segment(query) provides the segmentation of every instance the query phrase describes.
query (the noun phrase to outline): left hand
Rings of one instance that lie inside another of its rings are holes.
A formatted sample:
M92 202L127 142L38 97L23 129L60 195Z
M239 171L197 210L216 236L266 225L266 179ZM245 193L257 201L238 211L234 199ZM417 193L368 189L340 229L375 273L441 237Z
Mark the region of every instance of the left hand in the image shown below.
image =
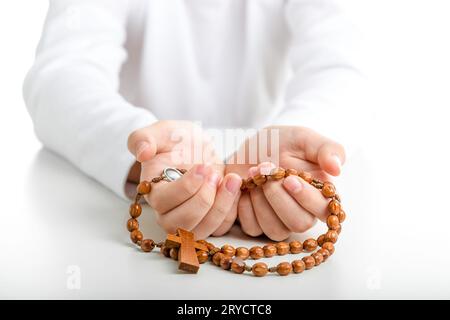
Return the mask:
M327 215L327 200L321 195L319 191L297 176L290 176L284 179L264 184L261 188L256 188L241 195L238 206L238 215L242 230L249 235L258 236L264 233L273 240L278 241L286 239L293 232L304 232L313 226L318 218L325 222ZM269 130L277 129L279 134L279 166L286 169L291 168L310 172L313 176L324 181L332 181L332 176L338 176L341 171L341 167L345 160L345 151L341 145L321 135L310 129L302 127L287 127L280 126L265 128ZM226 166L226 173L234 172L244 177L253 176L260 173L267 174L275 165L267 162L258 165L246 164L231 164ZM248 145L248 140L242 148Z

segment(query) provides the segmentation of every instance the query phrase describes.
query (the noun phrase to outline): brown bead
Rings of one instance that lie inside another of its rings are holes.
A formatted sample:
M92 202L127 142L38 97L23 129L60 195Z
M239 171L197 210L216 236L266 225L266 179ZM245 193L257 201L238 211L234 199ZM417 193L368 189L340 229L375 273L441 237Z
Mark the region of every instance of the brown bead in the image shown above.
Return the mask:
M318 245L316 240L311 238L306 240L303 243L303 248L305 252L310 252L314 251L317 247Z
M170 248L169 248L164 245L162 247L161 245L160 252L166 257L170 257Z
M209 256L207 252L203 250L198 250L197 253L197 258L199 263L202 264L206 262L207 261L208 261Z
M263 246L264 255L267 259L268 258L275 256L277 253L277 249L275 245L270 244Z
M339 235L340 234L342 230L342 226L340 224L336 230L335 230L338 234Z
M291 175L297 176L298 175L298 171L294 169L287 169L285 172L285 177L287 177Z
M325 235L325 242L329 242L336 243L338 239L338 235L337 231L333 230L329 230Z
M143 235L141 231L137 230L133 230L130 234L130 237L133 243L137 243L137 242L142 240L143 239Z
M278 255L285 255L289 253L290 247L288 243L284 242L280 242L276 244L277 252Z
M208 250L210 251L216 248L214 244L208 242L206 245Z
M142 211L142 206L141 208L140 204L134 203L130 206L129 210L130 216L133 218L137 218L141 215Z
M213 263L218 266L220 265L220 263L221 259L226 255L222 254L224 253L218 252L216 253L215 253L212 259Z
M325 234L323 234L319 236L317 240L318 246L322 246L325 241Z
M330 182L325 181L323 184L322 190L322 194L327 198L333 198L336 192L335 186Z
M258 246L255 246L250 249L250 257L253 259L259 259L264 257L264 252L262 248Z
M142 181L138 184L137 189L137 193L141 195L144 195L150 193L151 190L151 186L150 182L146 181Z
M276 270L279 275L284 276L288 275L292 270L292 265L288 262L282 262L277 265L277 269Z
M220 261L220 267L225 270L229 270L231 266L232 258L233 257L228 256L224 256Z
M131 232L134 230L140 229L139 228L139 224L137 220L133 218L130 218L127 222L127 229L130 233Z
M328 258L330 255L329 251L326 249L322 249L324 248L320 249L317 252L321 254L322 254L323 258L324 263Z
M317 266L321 264L324 260L324 258L322 254L318 252L316 252L311 255L315 260L315 265Z
M230 267L233 272L240 274L244 272L245 270L245 262L240 258L234 258L231 263L231 265Z
M305 269L307 270L312 269L315 265L315 259L311 256L306 256L302 258L302 259L305 264Z
M235 256L243 260L246 260L249 256L250 254L248 249L244 247L238 247L236 250Z
M290 252L293 254L297 254L302 252L303 248L303 244L299 241L291 241L289 244L290 248Z
M178 260L178 255L179 251L178 248L171 248L170 251L170 257L174 260Z
M331 200L328 205L328 210L330 213L336 215L340 213L341 207L340 203L336 200Z
M234 247L230 245L226 244L222 246L221 251L224 255L229 256L234 256L236 251Z
M302 260L294 260L292 263L293 272L296 273L301 273L305 270L306 266L304 261Z
M272 169L270 175L273 180L279 180L285 177L285 170L283 168L280 167Z
M248 190L253 189L257 186L256 185L253 180L253 178L248 178L246 181L245 185Z
M332 230L337 230L339 227L340 226L339 219L336 215L329 215L327 219L327 226Z
M208 242L206 240L202 239L203 240L197 240L197 243L203 244L203 245L207 246Z
M255 185L260 186L264 184L267 180L267 177L264 175L258 174L253 177L253 183L254 181Z
M247 190L246 181L247 181L246 179L242 179L240 189L241 191L245 191Z
M299 174L300 178L301 178L305 181L309 183L311 183L312 182L314 178L313 178L312 174L308 173L310 172L301 171Z
M322 249L326 249L329 253L330 257L334 252L335 251L334 244L331 242L325 242L322 247Z
M150 239L143 239L141 243L141 249L145 252L151 252L155 246L154 241Z
M255 263L252 267L252 271L255 276L260 277L265 276L268 272L269 271L268 268L267 264L266 264L262 262L257 262L259 263Z
M343 223L344 222L346 218L346 214L344 210L341 209L338 214L338 216L337 214L340 223Z

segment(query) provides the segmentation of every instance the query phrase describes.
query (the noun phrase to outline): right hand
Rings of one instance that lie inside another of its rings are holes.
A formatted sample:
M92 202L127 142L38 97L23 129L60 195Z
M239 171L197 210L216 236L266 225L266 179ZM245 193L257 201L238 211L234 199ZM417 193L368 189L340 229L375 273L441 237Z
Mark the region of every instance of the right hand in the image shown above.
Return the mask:
M215 153L211 141L199 128L189 121L159 121L149 126L138 130L130 134L127 147L141 165L140 180L149 180L160 175L164 168L169 167L183 168L188 170L181 179L171 182L161 181L152 185L152 191L145 198L156 213L158 224L170 233L174 233L178 227L193 231L197 238L205 238L211 235L219 236L227 232L233 225L237 215L237 205L240 194L241 179L238 175L231 173L224 176L224 166ZM190 155L200 152L197 148L201 148L201 159L195 160L201 163L195 165Z

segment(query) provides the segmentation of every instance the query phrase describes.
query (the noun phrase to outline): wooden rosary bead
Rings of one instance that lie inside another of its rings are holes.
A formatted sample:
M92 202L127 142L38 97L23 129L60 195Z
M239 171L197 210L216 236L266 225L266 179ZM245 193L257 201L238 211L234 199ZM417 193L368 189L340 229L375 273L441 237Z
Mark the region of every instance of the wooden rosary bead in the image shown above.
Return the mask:
M305 181L309 183L312 183L313 179L312 173L311 175L309 172L301 171L299 174L300 178L301 178Z
M218 252L214 254L212 260L215 265L219 266L220 264L221 259L226 255L222 254L224 253Z
M330 201L328 205L328 210L331 214L336 215L338 215L341 209L341 207L340 203L336 200L335 201L334 199Z
M141 241L141 247L142 251L146 252L150 252L154 249L155 245L154 241L150 239L145 239Z
M270 177L274 180L279 180L285 177L285 170L283 168L280 167L272 169L271 174L270 172Z
M196 252L198 261L200 264L206 263L204 262L208 261L208 257L209 258L208 252L204 251L205 250L199 250Z
M298 171L294 169L289 169L285 170L285 177L287 177L291 175L298 176Z
M138 241L142 241L143 237L143 235L141 231L137 230L133 230L130 234L131 241L134 243L137 243Z
M240 274L244 272L245 270L245 262L240 258L234 258L231 263L231 267L230 267L233 272Z
M323 183L322 190L321 188L322 193L326 198L330 198L334 197L334 196L336 192L335 186L331 183L326 181Z
M311 256L306 256L302 258L302 259L305 264L305 269L308 270L312 269L315 265L315 259Z
M250 190L256 188L256 184L254 183L253 178L248 178L245 183L246 188Z
M337 230L339 228L340 224L338 216L334 215L329 215L327 218L327 226L332 230Z
M292 271L292 267L291 263L287 262L282 262L278 264L276 269L277 273L281 276L287 276Z
M294 260L292 263L292 268L294 273L301 273L305 270L306 266L304 261L302 260Z
M257 262L259 263L255 263L252 267L252 272L255 276L260 277L261 277L265 276L268 272L268 265L263 262Z
M255 246L250 249L250 257L253 259L259 259L264 257L264 252L262 248L258 246Z
M264 255L267 259L268 258L275 256L277 253L277 249L275 245L270 244L263 246Z
M302 252L303 248L303 244L299 241L291 241L289 244L290 248L290 252L293 254L297 254Z
M334 245L332 242L325 242L322 247L322 249L324 249L328 251L330 256L334 253L335 250Z
M166 257L170 257L170 250L172 250L164 245L162 245L160 249L160 252Z
M324 260L324 258L322 254L318 252L316 252L311 255L314 259L315 261L315 265L317 266L321 264Z
M330 255L329 251L326 249L322 248L317 251L317 252L321 254L322 254L324 263L328 258Z
M322 247L322 246L325 241L325 234L323 234L319 236L317 240L318 246Z
M137 189L137 193L140 195L145 195L151 192L151 186L150 182L146 181L142 181L138 184Z
M206 245L209 251L214 250L216 248L214 244L208 242ZM219 250L220 252L220 249Z
M264 175L258 174L253 177L253 181L255 185L260 186L264 184L267 180L267 177Z
M134 230L140 229L139 228L139 224L137 220L133 218L130 218L127 222L127 229L130 233L131 232Z
M224 255L229 256L234 256L236 251L234 247L230 245L227 244L222 246L221 251Z
M343 223L344 222L346 218L346 214L345 211L341 209L339 212L338 216L337 214L340 223Z
M137 218L141 215L142 211L142 208L140 204L134 203L130 205L129 212L131 217L133 218Z
M335 230L338 234L338 236L341 232L342 230L342 225L339 225L337 229Z
M318 245L316 240L311 238L306 240L303 243L303 248L305 252L310 252L314 251L317 247Z
M240 259L245 260L249 258L250 253L248 249L244 247L238 247L236 250L235 256Z
M337 231L333 230L329 230L325 235L325 242L332 242L333 244L337 242L338 238L338 234Z
M220 261L220 267L225 270L229 270L231 266L232 258L233 257L227 256L225 255Z
M170 251L169 256L170 254L170 257L174 260L178 260L178 255L179 251L178 248L171 248Z
M277 252L278 255L285 255L289 253L290 247L288 243L284 242L280 242L276 244Z

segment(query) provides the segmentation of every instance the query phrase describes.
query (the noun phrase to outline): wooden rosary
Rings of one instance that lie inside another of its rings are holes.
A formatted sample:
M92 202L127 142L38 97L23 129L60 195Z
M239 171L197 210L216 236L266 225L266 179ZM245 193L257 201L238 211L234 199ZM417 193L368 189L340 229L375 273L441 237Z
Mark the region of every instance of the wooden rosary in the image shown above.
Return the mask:
M248 179L242 179L241 191L245 192L262 185L271 180L279 180L291 175L298 176L311 185L320 190L324 197L330 199L327 209L329 213L327 220L328 231L315 239L308 239L303 242L298 241L271 243L262 247L256 246L249 249L242 247L235 248L227 244L219 248L211 243L204 240L195 240L193 233L179 228L176 234L169 234L164 242L156 243L150 239L144 239L137 220L143 210L139 203L142 197L150 192L153 184L163 180L174 181L183 175L187 171L183 169L166 168L160 176L154 178L150 181L142 181L137 187L137 194L134 201L129 210L131 217L127 222L127 226L132 242L139 246L145 252L150 252L157 246L163 255L179 261L179 269L192 273L197 273L200 264L204 263L210 259L216 265L239 274L246 272L251 272L258 277L264 276L268 273L277 273L283 277L291 273L301 273L325 262L335 252L335 244L341 231L341 223L345 220L346 215L342 208L340 199L333 184L329 182L323 182L312 177L310 173L302 171L298 172L294 169L274 168L268 176L260 174ZM266 263L260 262L250 265L244 262L249 258L256 260L262 258L269 258L277 255L298 254L304 252L311 254L300 259L290 262L281 262L276 266L268 267Z

